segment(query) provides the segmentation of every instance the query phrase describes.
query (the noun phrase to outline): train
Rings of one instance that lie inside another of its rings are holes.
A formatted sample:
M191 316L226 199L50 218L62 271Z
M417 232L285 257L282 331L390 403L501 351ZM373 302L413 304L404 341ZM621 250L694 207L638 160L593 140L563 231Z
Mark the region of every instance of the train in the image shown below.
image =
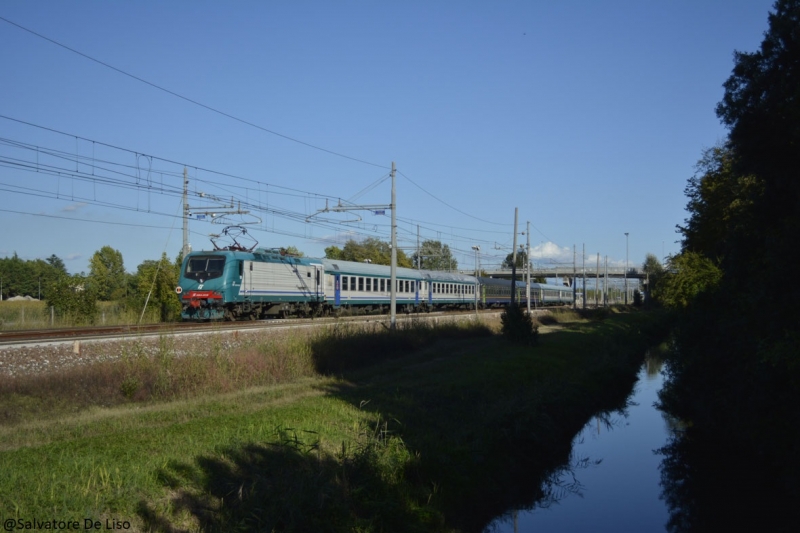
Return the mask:
M273 318L326 316L333 314L388 312L390 304L391 282L389 266L324 258L297 257L279 249L221 249L191 252L184 258L176 291L182 305L182 320L188 321L227 320L231 321ZM397 267L396 272L396 311L407 313L449 309L482 309L507 306L511 300L511 281L454 273ZM531 306L572 304L573 290L565 286L531 283ZM526 306L527 288L525 282L516 282L516 302Z

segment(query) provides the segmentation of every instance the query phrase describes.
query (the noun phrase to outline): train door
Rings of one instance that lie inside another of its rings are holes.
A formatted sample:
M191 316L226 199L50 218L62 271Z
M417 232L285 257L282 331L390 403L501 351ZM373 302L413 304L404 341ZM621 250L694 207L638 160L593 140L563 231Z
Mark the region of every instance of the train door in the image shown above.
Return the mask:
M341 305L341 275L337 273L338 274L334 274L334 303L337 308Z
M242 271L242 282L241 291L244 296L248 297L252 294L253 286L253 261L244 261Z
M415 287L415 305L419 306L419 299L420 301L419 295L420 287L420 283L419 279L414 281Z
M324 273L323 266L318 264L313 264L314 270L314 296L317 301L321 300L324 296Z

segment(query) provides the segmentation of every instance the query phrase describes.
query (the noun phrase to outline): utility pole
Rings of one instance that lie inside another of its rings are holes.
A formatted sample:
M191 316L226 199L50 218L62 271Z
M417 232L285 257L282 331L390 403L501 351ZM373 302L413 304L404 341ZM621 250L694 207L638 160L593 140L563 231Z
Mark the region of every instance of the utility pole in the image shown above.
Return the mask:
M583 244L582 259L582 307L585 311L586 307L586 272L585 261L586 257L585 250L585 243Z
M472 248L475 252L475 275L476 281L479 276L478 253L480 250L480 246L476 245L472 246ZM475 303L476 319L478 316L479 294L478 294L480 286L477 282L475 288Z
M391 256L390 279L390 329L396 330L397 284L397 239L396 198L396 166L393 160L391 168L391 202L388 206L380 205L344 206L340 201L338 205L333 207L328 207L327 202L325 208L320 210L306 218L306 222L319 213L328 212L339 212L363 210L380 210L391 209Z
M517 238L518 216L518 208L515 208L514 229L512 260L512 269L511 292L510 305L516 305L516 299L515 295L516 289L516 268L517 246Z
M576 280L577 276L576 263L576 245L573 245L573 277L572 281L573 295L573 309L576 310L577 308L577 295Z
M421 226L417 225L417 247L416 245L417 253L417 269L420 270L421 268L421 260L420 239L420 227Z
M526 247L526 254L527 284L526 291L527 309L529 316L531 312L531 287L530 272L531 268L530 245L530 222L527 220L526 233L527 242Z
M598 251L597 256L596 271L595 294L595 308L599 307L599 268L600 262L599 264L600 257Z
M604 282L604 292L603 296L604 302L604 307L608 307L608 257L606 254L605 259L605 264L604 273L605 277Z
M188 231L189 205L188 204L188 172L186 167L184 167L183 178L184 178L183 189L183 231L182 254L182 258L185 258L189 254Z
M396 330L396 317L397 265L397 232L396 209L396 168L394 160L391 167L391 202L390 206L391 212L391 262L390 277L391 281L390 300L390 330Z
M625 294L624 301L625 305L628 305L628 285L627 281L628 265L628 242L629 233L625 231L626 241L626 263L624 275L624 282Z
M186 167L184 167L183 207L183 235L182 258L184 258L191 252L188 240L188 222L189 218L192 214L205 215L209 215L213 218L218 216L239 214L249 214L249 211L245 211L241 210L241 201L236 209L232 196L230 205L222 205L212 210L193 210L188 203L188 172ZM211 197L215 202L224 203L221 199L214 197ZM199 196L204 196L202 192Z

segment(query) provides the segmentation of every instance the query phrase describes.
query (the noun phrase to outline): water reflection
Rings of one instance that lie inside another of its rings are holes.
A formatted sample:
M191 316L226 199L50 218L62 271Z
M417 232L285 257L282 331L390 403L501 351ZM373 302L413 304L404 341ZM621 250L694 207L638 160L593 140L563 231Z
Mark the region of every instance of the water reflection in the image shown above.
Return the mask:
M670 439L666 445L657 452L662 456L661 469L662 497L669 511L667 530L673 533L693 533L717 531L743 531L794 532L800 523L800 488L796 479L785 479L783 468L791 469L789 462L798 460L797 456L782 458L775 457L763 450L757 451L740 449L735 435L707 435L697 429L673 420Z
M639 375L639 379L624 408L597 414L573 440L571 456L565 465L551 474L541 485L541 498L523 509L513 511L497 519L486 528L484 532L561 531L621 532L630 531L664 531L668 518L666 506L660 498L659 457L653 452L665 445L669 431L668 426L661 414L654 406L662 381L663 356L662 348L649 351Z

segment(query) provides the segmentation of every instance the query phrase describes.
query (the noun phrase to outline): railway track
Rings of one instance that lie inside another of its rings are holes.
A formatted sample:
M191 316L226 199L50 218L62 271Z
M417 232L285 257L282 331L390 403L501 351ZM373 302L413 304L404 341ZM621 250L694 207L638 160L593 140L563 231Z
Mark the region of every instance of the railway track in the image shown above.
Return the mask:
M199 334L232 331L248 331L260 329L295 327L304 327L342 322L388 322L388 315L359 315L346 317L325 317L310 319L293 318L287 319L271 319L247 322L178 323L147 325L98 326L48 329L0 331L0 347L27 344L43 344L93 340L106 340L169 335ZM409 320L474 315L475 311L448 311L409 315L398 315L398 322ZM479 313L487 317L499 314L498 310L484 310Z

